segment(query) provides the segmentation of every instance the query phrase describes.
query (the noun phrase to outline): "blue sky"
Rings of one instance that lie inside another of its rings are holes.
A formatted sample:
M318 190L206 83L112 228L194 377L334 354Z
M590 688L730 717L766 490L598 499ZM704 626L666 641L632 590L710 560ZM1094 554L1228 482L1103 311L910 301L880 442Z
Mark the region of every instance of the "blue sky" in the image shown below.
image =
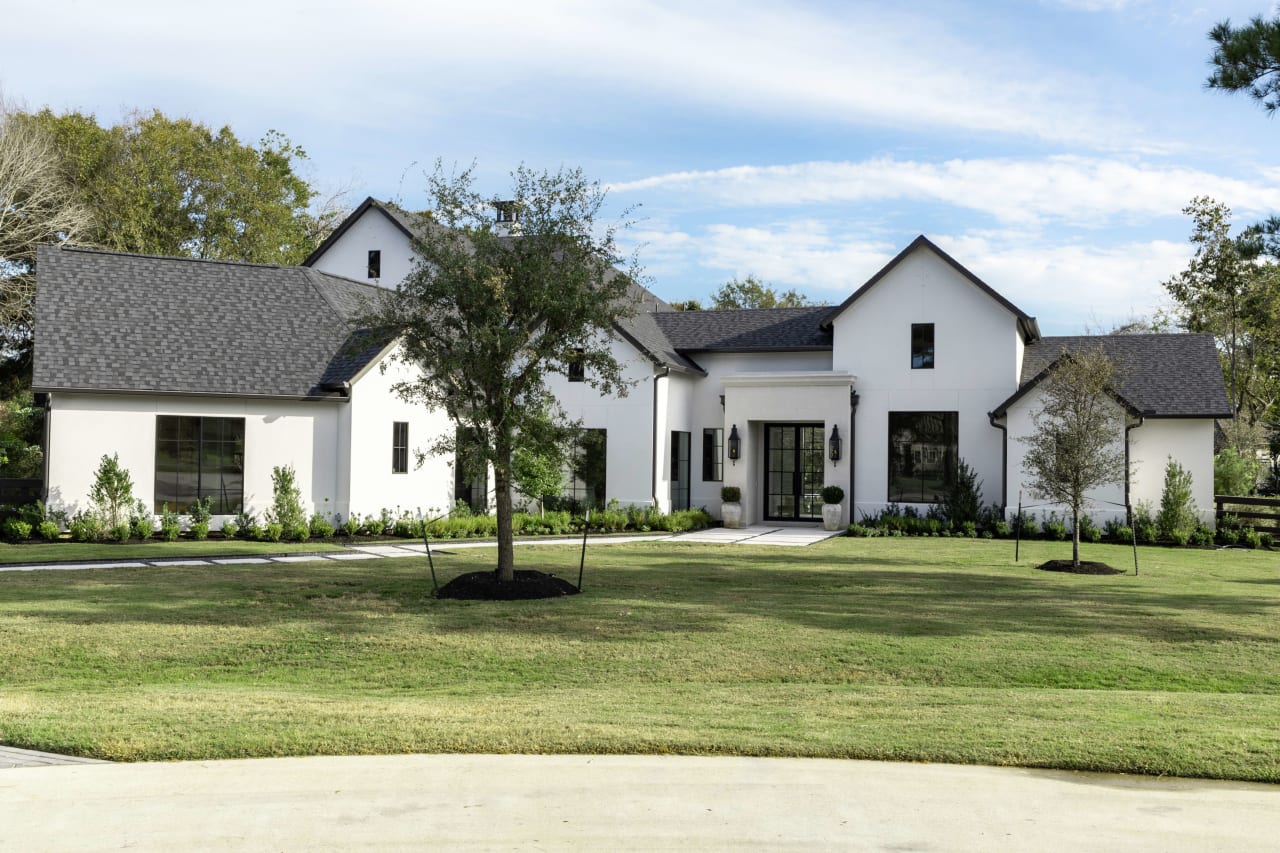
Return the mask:
M278 128L308 149L310 178L324 190L348 189L351 205L368 195L421 204L424 169L436 160L477 164L482 187L500 194L514 165L578 166L610 187L614 210L638 204L641 221L630 233L656 292L669 300L705 296L732 276L749 274L837 303L921 232L1039 320L1045 333L1076 333L1154 311L1164 300L1160 282L1186 264L1190 223L1180 210L1195 195L1208 194L1230 205L1240 226L1280 210L1279 126L1245 98L1205 90L1212 24L1274 11L1266 4L1131 0L775 4L703 2L362 2L64 2L54 27L40 4L0 0L7 30L39 35L6 43L0 76L4 97L27 106L86 110L110 124L135 107L231 126L246 141Z

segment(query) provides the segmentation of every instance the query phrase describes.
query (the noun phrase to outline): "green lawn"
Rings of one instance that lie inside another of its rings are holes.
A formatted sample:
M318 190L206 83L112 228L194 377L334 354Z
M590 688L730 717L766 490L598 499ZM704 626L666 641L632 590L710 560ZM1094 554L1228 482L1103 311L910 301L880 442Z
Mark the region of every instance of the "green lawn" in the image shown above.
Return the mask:
M219 539L202 541L182 540L173 542L155 541L117 544L113 543L73 542L33 542L20 544L0 544L0 564L19 564L61 561L105 561L147 559L177 559L213 556L243 556L297 552L307 553L342 550L342 546L325 542L263 542Z
M596 548L589 556L585 595L540 602L450 602L433 600L425 560L0 574L0 743L125 760L412 751L698 753L851 757L1035 766L1280 781L1280 560L1275 553L1144 549L1140 576L1079 576L1037 572L1034 563L1070 552L1068 544L1024 543L1022 564L1013 564L1012 543L949 539L840 539L803 549L637 543ZM548 546L519 550L518 561L576 578L577 550ZM490 565L491 549L438 555L440 577ZM1128 549L1086 545L1084 556L1132 569Z

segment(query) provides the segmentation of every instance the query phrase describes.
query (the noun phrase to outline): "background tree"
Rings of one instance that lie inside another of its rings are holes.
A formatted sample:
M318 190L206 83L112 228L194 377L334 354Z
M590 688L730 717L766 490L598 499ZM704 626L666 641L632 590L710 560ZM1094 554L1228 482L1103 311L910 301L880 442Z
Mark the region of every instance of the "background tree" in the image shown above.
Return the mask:
M1163 284L1176 303L1178 323L1190 331L1212 333L1217 340L1235 420L1224 427L1233 446L1251 452L1259 443L1254 437L1264 425L1275 426L1280 400L1280 266L1258 256L1256 234L1247 234L1238 239L1230 234L1230 209L1207 197L1196 197L1184 211L1195 220L1191 239L1196 251L1187 268Z
M1214 69L1207 81L1208 88L1229 92L1245 92L1269 113L1273 113L1280 105L1280 16L1268 21L1261 16L1254 16L1245 27L1233 28L1229 20L1225 20L1214 26L1208 36L1216 44L1210 61Z
M609 347L615 322L636 310L631 281L636 271L633 258L630 275L619 273L615 234L621 225L598 222L605 192L577 169L537 173L521 165L512 175L511 199L518 217L517 237L496 229L492 212L499 201L475 190L473 170L448 175L439 163L428 180L429 210L419 222L415 269L398 287L370 304L363 323L400 339L398 358L415 367L417 378L395 386L403 397L444 409L461 429L442 436L430 449L437 453L453 451L457 432L469 430L476 439L475 450L493 467L498 536L497 567L500 580L513 580L512 496L514 455L520 447L538 451L565 440L572 425L544 382L548 373L567 373L572 362L583 365L586 382L603 394L624 394L629 387Z
M1079 568L1080 516L1089 503L1086 493L1102 486L1123 483L1127 475L1124 453L1117 446L1125 424L1124 410L1115 402L1116 366L1100 348L1068 354L1065 350L1053 365L1042 385L1042 403L1033 415L1034 431L1022 440L1027 446L1022 466L1032 493L1041 498L1070 507L1072 518L1073 566Z
M270 130L257 146L243 144L227 126L217 130L187 118L170 118L159 112L130 114L123 122L105 129L92 116L74 112L57 115L47 109L23 119L54 137L65 181L78 189L80 202L92 212L93 227L86 240L112 250L266 263L297 264L319 243L315 217L307 211L316 194L297 171L307 160L306 152L282 134Z
M61 171L60 158L52 136L0 102L0 287L0 359L5 364L0 374L0 397L11 398L25 385L29 385L30 353L35 286L36 247L42 243L81 242L91 229L92 218Z
M749 275L740 281L736 276L712 294L712 309L777 308L798 307L816 304L794 289L779 292L772 286L762 281L753 275Z

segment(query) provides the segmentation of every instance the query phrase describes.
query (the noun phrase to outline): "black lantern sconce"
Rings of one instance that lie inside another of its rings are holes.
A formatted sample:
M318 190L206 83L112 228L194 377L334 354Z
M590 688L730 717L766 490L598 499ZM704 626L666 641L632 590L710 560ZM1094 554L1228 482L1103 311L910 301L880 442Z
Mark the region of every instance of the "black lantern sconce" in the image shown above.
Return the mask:
M728 437L727 450L728 457L736 466L736 461L740 458L741 440L735 423Z
M838 463L842 455L842 440L839 434L838 425L833 425L833 427L829 441L829 457L833 462Z

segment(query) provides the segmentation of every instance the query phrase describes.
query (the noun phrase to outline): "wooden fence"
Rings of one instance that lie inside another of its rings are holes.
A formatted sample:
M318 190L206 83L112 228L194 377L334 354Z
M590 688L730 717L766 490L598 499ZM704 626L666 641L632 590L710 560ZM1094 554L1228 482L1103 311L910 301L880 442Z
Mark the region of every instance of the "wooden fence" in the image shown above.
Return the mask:
M1238 518L1246 526L1252 527L1257 531L1280 535L1280 498L1272 497L1239 497L1215 495L1216 521L1221 525L1224 515L1229 514Z

